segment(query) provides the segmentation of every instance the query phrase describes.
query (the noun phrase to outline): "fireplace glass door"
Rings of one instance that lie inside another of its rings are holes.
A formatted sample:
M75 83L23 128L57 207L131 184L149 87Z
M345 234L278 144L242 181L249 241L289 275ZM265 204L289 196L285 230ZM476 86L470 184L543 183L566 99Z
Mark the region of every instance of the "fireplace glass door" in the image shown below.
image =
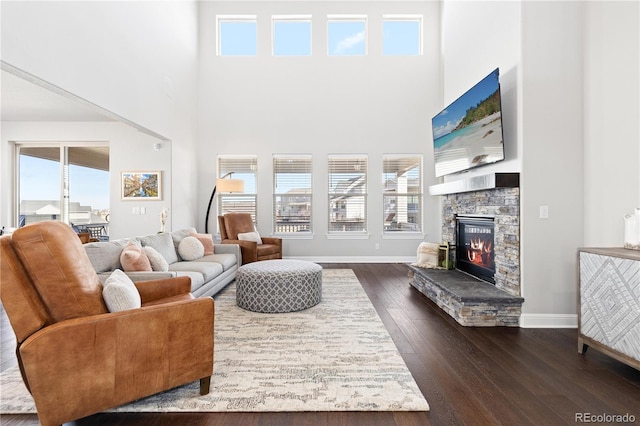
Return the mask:
M456 268L472 275L482 280L495 284L494 241L494 222L493 218L483 217L472 217L456 216L457 227L456 250Z

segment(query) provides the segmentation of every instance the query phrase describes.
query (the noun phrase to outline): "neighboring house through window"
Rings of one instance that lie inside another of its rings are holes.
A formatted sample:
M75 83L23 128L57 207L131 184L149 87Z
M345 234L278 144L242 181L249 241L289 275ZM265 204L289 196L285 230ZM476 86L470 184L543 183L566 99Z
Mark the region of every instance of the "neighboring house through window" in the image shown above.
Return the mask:
M330 235L342 235L365 234L367 230L367 155L330 155L328 159L329 185L329 225L328 230Z
M273 221L273 229L275 234L311 234L312 230L312 155L273 155L273 204L274 208Z
M384 233L422 233L422 155L383 155L383 172L382 176L383 198Z

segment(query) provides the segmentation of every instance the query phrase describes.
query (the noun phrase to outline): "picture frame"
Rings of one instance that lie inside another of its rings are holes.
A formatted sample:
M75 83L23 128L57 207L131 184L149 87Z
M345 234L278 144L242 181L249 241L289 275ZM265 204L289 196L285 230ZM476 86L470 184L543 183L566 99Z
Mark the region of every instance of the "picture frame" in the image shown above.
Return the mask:
M162 175L161 171L123 171L121 174L121 200L152 201L162 200Z

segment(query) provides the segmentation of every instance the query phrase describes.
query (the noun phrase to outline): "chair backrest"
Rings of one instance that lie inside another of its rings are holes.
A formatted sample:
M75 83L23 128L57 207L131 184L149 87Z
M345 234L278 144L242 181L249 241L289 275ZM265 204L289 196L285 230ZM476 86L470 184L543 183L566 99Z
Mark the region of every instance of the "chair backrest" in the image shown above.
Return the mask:
M219 218L223 218L220 221L221 235L222 239L228 239L237 240L239 233L253 232L255 228L252 218L250 213L227 213ZM223 228L226 236L223 233Z
M25 226L8 235L1 238L1 298L19 342L46 325L73 318L108 313L102 297L102 286L79 239L71 227L61 222L47 221Z

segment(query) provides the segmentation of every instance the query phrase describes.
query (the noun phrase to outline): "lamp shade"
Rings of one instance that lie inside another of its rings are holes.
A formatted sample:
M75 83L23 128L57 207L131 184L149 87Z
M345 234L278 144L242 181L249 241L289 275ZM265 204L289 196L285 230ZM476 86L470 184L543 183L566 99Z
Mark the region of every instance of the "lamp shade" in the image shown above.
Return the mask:
M217 192L244 192L244 181L240 179L217 179L216 182Z

